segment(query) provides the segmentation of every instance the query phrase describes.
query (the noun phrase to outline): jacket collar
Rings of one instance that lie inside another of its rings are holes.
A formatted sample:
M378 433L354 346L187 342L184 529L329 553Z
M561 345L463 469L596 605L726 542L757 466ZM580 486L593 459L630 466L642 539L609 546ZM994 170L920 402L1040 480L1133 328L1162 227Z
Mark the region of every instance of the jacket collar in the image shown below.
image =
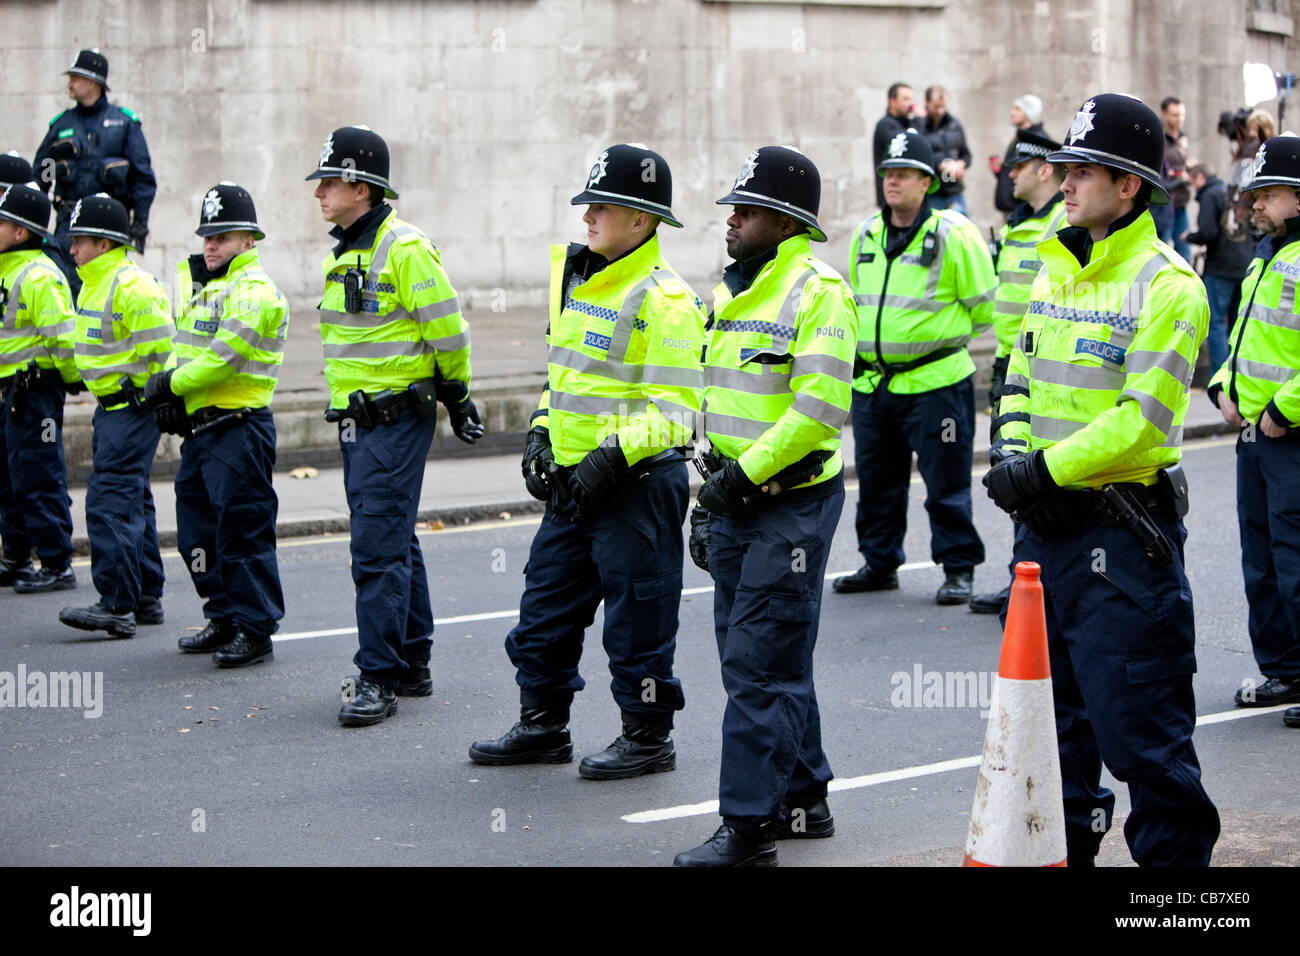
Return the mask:
M588 246L575 243L570 244L566 252L565 272L567 288L567 276L577 275L581 283L598 281L603 285L615 285L624 283L629 279L649 272L660 257L657 232L652 234L638 246L611 260L591 251Z
M1108 227L1106 237L1099 243L1095 243L1088 228L1081 226L1071 226L1059 231L1057 235L1061 243L1076 259L1080 268L1087 267L1093 262L1112 254L1117 247L1125 251L1132 251L1124 247L1131 245L1135 237L1127 234L1132 227L1145 221L1147 228L1142 231L1149 232L1154 236L1154 223L1145 206L1134 209L1113 221Z
M1034 211L1026 202L1022 202L1007 219L1007 226L1012 228L1021 223L1029 220L1046 218L1063 199L1063 193L1059 191L1040 208Z
M723 282L731 293L733 298L755 286L760 285L773 275L783 275L791 263L797 258L811 256L810 239L809 233L805 232L790 237L771 249L748 260L734 262L724 272ZM748 282L734 290L731 283L736 281L751 268L755 269Z
M756 255L744 260L735 260L724 269L723 281L734 296L750 287L765 265L777 257L780 243Z
M394 212L388 203L381 203L368 211L345 229L336 225L328 234L338 241L332 251L336 259L352 249L369 249L373 244L378 230L386 218Z
M1108 264L1112 265L1144 250L1151 250L1158 240L1154 223L1147 209L1143 208L1112 222L1107 238L1094 243L1085 227L1069 227L1037 245L1037 249L1054 283L1064 282L1067 277L1075 277L1084 271L1104 268Z
M75 110L78 114L84 117L90 116L99 112L107 106L108 102L106 94L102 93L96 102L88 106L76 105Z
M1273 259L1283 248L1300 239L1300 215L1285 220L1286 231L1283 236L1265 236L1258 245L1256 251L1256 257L1263 259L1267 262Z
M126 246L121 245L100 255L83 266L78 268L77 272L85 286L89 286L112 274L125 265L129 264L126 252Z
M223 278L232 273L236 273L244 269L257 264L258 260L257 249L255 248L240 253L214 270L208 270L201 254L194 254L188 257L188 264L191 281L203 287L212 281Z

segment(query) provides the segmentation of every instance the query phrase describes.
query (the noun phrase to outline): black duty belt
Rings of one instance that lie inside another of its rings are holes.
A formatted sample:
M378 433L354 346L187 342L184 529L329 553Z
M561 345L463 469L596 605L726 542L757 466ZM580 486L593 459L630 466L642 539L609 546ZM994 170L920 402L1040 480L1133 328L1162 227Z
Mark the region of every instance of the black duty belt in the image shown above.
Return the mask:
M963 350L966 346L953 346L940 349L906 362L884 362L879 359L864 363L868 369L882 375L882 381L886 382L895 375L905 373L948 357Z
M117 392L106 395L95 395L96 400L100 407L106 410L118 405L129 404L133 409L142 407L143 390L136 387L128 382L126 386Z
M206 406L195 411L189 418L192 434L199 434L206 431L219 431L239 423L252 415L255 410L251 407L233 408L225 408L214 406Z
M349 404L343 409L328 408L325 413L325 421L333 423L343 423L349 419L362 427L369 429L382 425L394 425L402 411L412 408L421 419L436 416L437 402L437 379L431 378L417 381L399 390L385 389L372 395L358 389L348 395Z

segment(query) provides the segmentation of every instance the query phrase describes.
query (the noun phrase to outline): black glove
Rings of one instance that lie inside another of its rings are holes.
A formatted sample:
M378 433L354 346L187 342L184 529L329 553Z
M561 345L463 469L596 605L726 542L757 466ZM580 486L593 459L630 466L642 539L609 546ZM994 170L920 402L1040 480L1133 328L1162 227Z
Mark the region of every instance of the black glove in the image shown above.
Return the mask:
M1058 489L1048 470L1041 449L1029 453L1015 454L992 467L982 479L988 495L998 507L1010 514L1018 514Z
M577 508L575 517L581 517L582 513L596 510L613 491L618 481L629 467L615 435L611 435L604 443L588 453L574 469L569 490Z
M83 380L78 379L72 382L64 382L64 389L66 394L71 395L79 394L84 392L88 389Z
M140 220L134 220L128 228L128 235L131 240L131 244L141 255L145 250L145 240L148 233L148 226L146 221Z
M990 414L994 414L997 410L1002 393L1002 387L1005 383L1010 356L994 357L989 393L989 400Z
M170 388L170 381L175 369L169 369L152 375L147 380L144 387L143 402L146 408L156 410L172 401L176 397Z
M528 492L531 496L540 501L548 501L553 494L552 471L555 463L547 428L539 425L529 431L522 463L522 472Z
M183 399L175 398L162 404L155 406L153 410L158 428L163 433L188 437L192 435L192 431L186 411Z
M469 389L467 383L439 378L436 387L437 398L446 407L453 432L460 440L472 445L485 434L476 406L469 397Z
M688 541L688 549L693 562L699 569L709 572L709 554L711 545L710 513L697 504L690 513L690 533Z
M721 471L715 473L705 481L698 495L698 506L706 511L727 516L734 516L740 513L749 498L757 494L760 489L747 477L737 461L729 460Z

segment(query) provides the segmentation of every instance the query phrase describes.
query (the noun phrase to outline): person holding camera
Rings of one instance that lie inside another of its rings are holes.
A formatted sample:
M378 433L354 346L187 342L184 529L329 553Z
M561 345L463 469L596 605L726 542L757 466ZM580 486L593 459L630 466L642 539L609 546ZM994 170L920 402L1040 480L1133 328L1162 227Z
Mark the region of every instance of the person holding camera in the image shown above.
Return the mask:
M456 437L471 445L484 435L479 415L470 395L470 337L456 294L443 268L439 251L419 229L399 219L386 200L398 197L389 180L389 151L385 141L366 126L348 126L333 131L321 147L317 168L306 180L320 182L313 193L337 243L323 261L325 288L319 311L330 403L325 419L338 425L350 519L352 576L355 584L359 649L354 658L360 677L346 682L338 720L345 727L379 723L396 712L398 696L431 696L432 680L429 668L434 625L424 562L415 527L425 463L435 432L437 403L444 404Z

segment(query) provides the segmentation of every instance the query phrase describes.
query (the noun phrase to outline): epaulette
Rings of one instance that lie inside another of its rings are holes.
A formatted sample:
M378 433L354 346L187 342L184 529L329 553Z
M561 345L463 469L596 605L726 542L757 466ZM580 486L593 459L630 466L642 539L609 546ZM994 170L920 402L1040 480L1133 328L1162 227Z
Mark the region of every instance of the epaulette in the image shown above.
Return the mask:
M139 115L129 108L122 106L115 107L122 113L139 124L141 121Z
M64 110L57 114L50 120L48 125L52 127L54 125L65 115L70 111Z

